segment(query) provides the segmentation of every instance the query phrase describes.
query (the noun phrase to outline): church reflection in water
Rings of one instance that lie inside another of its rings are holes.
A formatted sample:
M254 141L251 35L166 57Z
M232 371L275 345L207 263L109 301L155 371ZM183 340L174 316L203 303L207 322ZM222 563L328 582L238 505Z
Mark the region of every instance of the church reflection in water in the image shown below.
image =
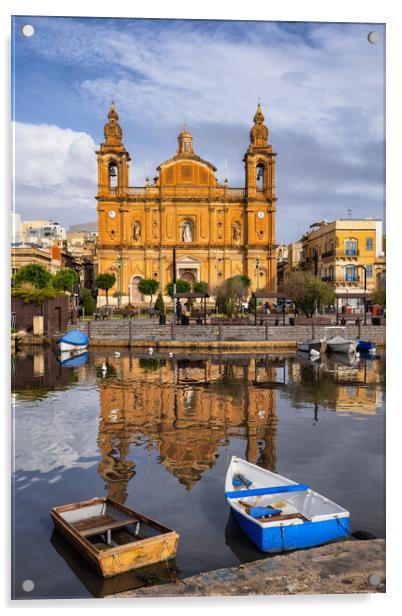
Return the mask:
M106 483L108 495L123 503L127 496L127 484L135 474L135 461L128 459L130 443L146 443L147 447L159 451L159 461L189 490L200 480L203 472L214 465L220 447L225 447L232 436L247 440L246 457L250 461L275 471L276 457L275 439L277 422L276 405L277 362L271 360L263 365L263 386L255 384L257 360L244 356L228 356L155 358L143 355L143 357L122 357L117 360L103 357L96 361L108 361L110 376L100 380L100 419L98 444L102 455L99 472Z

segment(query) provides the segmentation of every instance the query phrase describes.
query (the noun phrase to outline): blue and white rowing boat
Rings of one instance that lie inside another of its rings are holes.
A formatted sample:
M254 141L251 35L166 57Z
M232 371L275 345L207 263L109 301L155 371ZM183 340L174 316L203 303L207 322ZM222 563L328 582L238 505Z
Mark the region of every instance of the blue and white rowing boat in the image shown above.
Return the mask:
M61 352L66 351L75 351L82 350L86 349L89 343L89 337L85 333L78 330L71 330L68 332L59 339L58 344L59 348Z
M359 339L356 339L357 349L359 351L364 351L372 353L376 353L376 344L372 342Z
M344 538L350 535L349 524L349 512L311 489L307 484L300 484L250 463L240 458L233 456L226 475L225 494L235 518L243 531L258 548L265 552L278 552L316 546Z

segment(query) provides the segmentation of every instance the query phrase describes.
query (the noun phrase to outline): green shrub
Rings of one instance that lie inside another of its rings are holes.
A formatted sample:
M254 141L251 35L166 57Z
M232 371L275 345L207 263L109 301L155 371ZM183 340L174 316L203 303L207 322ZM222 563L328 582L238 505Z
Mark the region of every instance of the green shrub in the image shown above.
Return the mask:
M11 293L13 297L22 297L25 303L35 303L39 304L44 300L64 295L65 293L52 287L42 288L32 288L30 289L18 287L13 287Z
M156 300L154 306L154 308L160 312L161 314L165 313L165 306L161 292L159 292Z
M191 287L188 281L180 279L179 278L176 282L176 293L187 293L191 291ZM167 284L166 288L166 292L172 299L173 297L173 282L171 282Z
M93 315L96 307L95 302L89 289L84 288L81 292L81 296L83 301L83 305L84 313L85 315L89 316Z
M52 281L52 274L39 264L34 263L30 263L18 269L13 276L13 280L16 287L20 287L25 282L31 283L36 289L41 289L50 286Z

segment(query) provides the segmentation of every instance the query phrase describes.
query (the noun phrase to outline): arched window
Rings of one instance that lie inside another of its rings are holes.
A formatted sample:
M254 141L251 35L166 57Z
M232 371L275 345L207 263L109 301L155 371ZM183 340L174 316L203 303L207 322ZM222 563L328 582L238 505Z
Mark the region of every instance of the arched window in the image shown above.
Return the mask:
M118 170L117 165L115 162L111 162L108 167L109 183L109 188L116 188L118 184Z
M357 251L357 241L354 239L349 239L345 241L345 254L348 256L357 256L358 252Z
M265 184L264 186L265 167L263 164L259 163L256 168L256 184L257 190L264 190Z

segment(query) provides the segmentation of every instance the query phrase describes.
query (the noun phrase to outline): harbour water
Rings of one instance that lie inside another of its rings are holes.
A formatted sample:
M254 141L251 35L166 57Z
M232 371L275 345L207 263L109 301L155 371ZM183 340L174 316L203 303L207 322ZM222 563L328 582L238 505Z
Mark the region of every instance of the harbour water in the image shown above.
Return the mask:
M169 580L264 557L237 528L224 498L224 476L232 454L304 483L351 511L351 527L380 539L385 536L385 356L348 358L329 356L315 362L295 354L158 352L130 352L121 348L92 351L76 367L61 363L53 349L27 348L12 357L13 415L13 597L18 598L63 598L105 596L117 591ZM105 581L92 572L89 566L54 529L48 512L52 507L105 494L163 523L181 534L176 560Z

